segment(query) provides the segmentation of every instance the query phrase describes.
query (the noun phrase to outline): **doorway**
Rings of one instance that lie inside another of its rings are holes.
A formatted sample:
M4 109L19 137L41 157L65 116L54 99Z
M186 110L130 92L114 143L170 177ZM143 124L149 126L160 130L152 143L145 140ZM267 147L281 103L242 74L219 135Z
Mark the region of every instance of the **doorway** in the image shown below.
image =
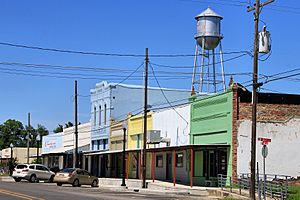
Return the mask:
M167 153L166 158L166 180L170 180L168 181L172 180L172 155L171 153Z

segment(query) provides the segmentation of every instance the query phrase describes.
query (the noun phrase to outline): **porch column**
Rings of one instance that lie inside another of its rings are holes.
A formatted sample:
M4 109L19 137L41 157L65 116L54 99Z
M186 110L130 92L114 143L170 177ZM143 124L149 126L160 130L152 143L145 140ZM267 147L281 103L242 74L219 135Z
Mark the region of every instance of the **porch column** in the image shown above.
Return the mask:
M173 156L174 160L173 158L174 162L174 166L173 173L174 171L173 176L173 184L175 188L176 182L176 150L173 150Z
M155 180L155 152L152 152L152 179L154 183Z
M194 152L192 148L190 150L190 187L193 187L193 180L194 166L194 158L193 154Z
M139 165L138 169L139 173L139 177L137 178L142 179L141 172L141 165L142 167L141 162L141 151L139 151L138 154L138 167Z

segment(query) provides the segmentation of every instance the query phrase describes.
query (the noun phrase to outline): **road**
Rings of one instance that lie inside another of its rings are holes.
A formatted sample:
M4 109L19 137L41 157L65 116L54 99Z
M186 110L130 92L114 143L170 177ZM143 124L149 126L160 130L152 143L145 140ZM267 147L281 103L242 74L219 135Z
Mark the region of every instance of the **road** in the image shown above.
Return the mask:
M75 188L71 186L66 185L61 187L56 186L56 184L44 183L31 183L24 181L18 183L14 182L6 182L0 181L0 199L7 200L61 200L96 200L123 200L132 199L136 200L153 199L165 200L170 199L174 200L191 199L209 199L206 197L198 197L187 195L182 195L166 193L161 193L139 192L127 191L105 188L92 188L88 186L83 186L79 188Z

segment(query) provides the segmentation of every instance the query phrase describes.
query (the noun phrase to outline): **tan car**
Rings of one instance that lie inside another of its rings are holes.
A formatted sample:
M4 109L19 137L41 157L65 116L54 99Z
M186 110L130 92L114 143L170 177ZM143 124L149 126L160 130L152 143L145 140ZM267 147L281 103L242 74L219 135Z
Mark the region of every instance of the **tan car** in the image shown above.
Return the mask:
M53 180L54 183L57 183L57 186L62 186L62 184L72 184L73 187L79 187L82 185L90 185L93 187L97 187L98 185L98 178L94 176L91 176L91 174L85 170L76 168L66 168L62 170L58 172L57 172Z

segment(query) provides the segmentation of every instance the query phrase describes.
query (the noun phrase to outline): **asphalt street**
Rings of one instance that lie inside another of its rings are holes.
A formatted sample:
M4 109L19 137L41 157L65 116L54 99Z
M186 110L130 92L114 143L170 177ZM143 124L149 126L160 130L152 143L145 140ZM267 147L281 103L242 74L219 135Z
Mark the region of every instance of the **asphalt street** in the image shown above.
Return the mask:
M111 200L115 199L116 200L135 199L133 200L152 199L168 200L171 199L177 200L188 199L210 199L206 197L198 197L187 195L163 193L140 192L136 192L111 188L91 188L90 186L74 187L70 185L64 185L60 187L55 184L47 183L30 183L26 181L22 181L18 183L14 182L8 182L0 181L0 200L19 200L23 199L28 200L58 200L62 199L71 200L92 200L96 199Z

